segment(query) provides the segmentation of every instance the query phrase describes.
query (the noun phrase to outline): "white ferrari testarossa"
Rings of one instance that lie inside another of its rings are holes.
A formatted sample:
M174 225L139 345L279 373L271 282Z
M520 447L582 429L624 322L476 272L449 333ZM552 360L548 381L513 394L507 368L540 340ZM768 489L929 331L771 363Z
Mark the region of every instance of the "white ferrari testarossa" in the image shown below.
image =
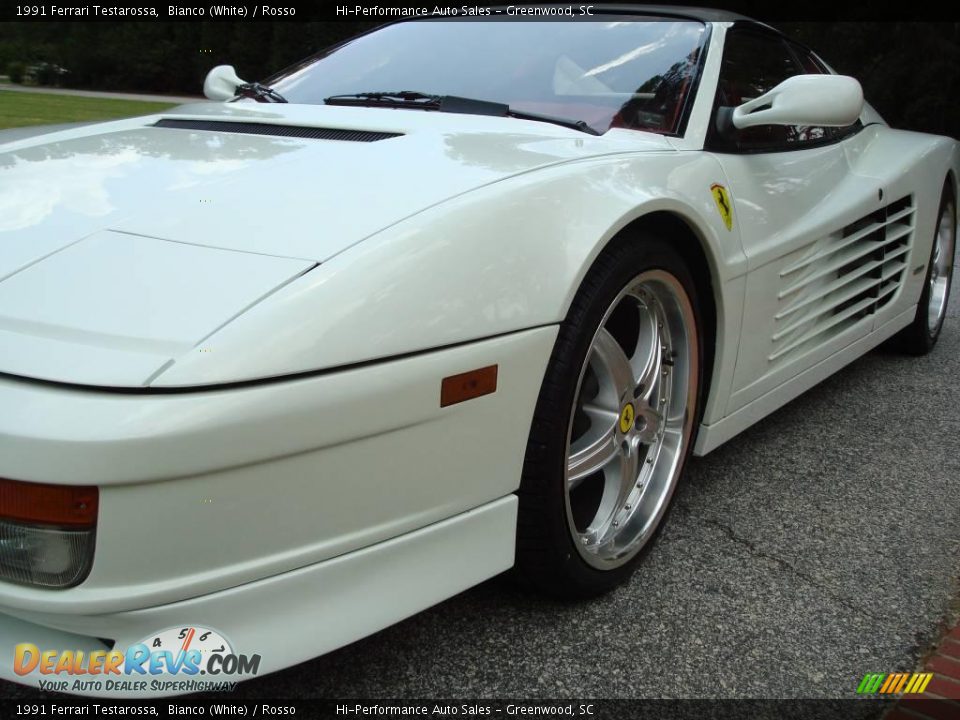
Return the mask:
M228 65L211 70L205 89L218 102L186 105L161 114L41 134L0 144L0 676L28 683L58 677L53 660L11 651L18 644L106 659L146 642L154 653L193 652L208 670L226 647L260 661L230 666L262 673L289 666L367 635L514 566L523 582L551 593L584 597L626 580L660 525L689 455L706 453L878 344L892 338L910 354L930 351L943 325L953 263L960 154L952 139L892 129L865 103L857 80L835 74L817 55L762 24L714 10L594 8L594 16L575 21L407 21L391 24L339 45L259 83L243 82ZM161 694L179 686L65 687L78 692Z

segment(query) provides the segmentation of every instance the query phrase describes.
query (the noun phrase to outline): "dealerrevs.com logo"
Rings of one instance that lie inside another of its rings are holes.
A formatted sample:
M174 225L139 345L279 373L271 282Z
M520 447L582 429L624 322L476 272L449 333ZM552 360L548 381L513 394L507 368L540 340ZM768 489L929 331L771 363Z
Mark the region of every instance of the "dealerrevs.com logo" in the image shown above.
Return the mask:
M252 677L258 673L261 656L235 653L229 641L216 630L197 626L169 628L125 649L90 651L59 649L42 649L33 643L18 643L14 650L14 671L21 676L41 675L38 684L41 690L94 693L159 692L167 693L233 689L238 679Z

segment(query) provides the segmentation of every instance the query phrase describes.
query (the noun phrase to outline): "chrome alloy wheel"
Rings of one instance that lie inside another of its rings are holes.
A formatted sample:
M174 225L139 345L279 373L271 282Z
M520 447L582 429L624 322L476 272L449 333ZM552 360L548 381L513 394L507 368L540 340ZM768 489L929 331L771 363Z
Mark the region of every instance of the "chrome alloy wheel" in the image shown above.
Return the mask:
M931 335L936 334L945 316L950 278L953 268L956 234L956 226L953 202L948 202L943 207L936 231L929 280L929 303L927 316L928 328Z
M652 536L672 495L691 436L696 406L699 354L694 314L687 294L675 276L661 270L649 270L637 276L622 290L607 310L593 338L580 374L568 430L565 481L567 520L578 552L591 567L608 570L628 562Z

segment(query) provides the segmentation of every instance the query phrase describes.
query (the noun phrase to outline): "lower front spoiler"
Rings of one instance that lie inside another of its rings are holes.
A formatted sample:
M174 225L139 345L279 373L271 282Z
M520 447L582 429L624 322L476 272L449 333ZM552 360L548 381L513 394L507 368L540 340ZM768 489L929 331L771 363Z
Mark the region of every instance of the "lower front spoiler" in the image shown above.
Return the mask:
M216 629L230 642L235 653L261 656L257 676L285 668L335 649L395 623L513 566L517 505L517 496L510 495L472 510L399 537L316 564L215 593L165 605L106 615L59 615L0 610L0 674L1 678L37 687L65 681L58 689L72 694L120 698L148 698L187 693L199 689L189 681L234 682L253 675L185 675L94 674L72 675L67 672L42 674L39 669L22 676L14 671L14 649L18 643L31 643L44 650L93 652L114 649L122 651L167 628L198 626ZM180 680L182 686L164 684Z

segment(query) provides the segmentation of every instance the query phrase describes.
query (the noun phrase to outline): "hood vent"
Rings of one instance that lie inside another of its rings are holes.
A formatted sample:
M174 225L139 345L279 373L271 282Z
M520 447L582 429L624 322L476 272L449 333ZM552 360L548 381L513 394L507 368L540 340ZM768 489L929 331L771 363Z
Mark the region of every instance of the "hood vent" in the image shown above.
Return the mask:
M373 142L398 137L400 133L381 132L332 128L305 127L260 123L175 119L161 119L155 123L155 127L230 133L234 133L325 140L360 142Z
M914 208L912 195L896 201L828 236L817 240L808 247L804 257L783 269L779 274L784 287L779 292L772 351L769 361L785 359L824 342L861 319L875 313L891 301L903 282L914 229Z

